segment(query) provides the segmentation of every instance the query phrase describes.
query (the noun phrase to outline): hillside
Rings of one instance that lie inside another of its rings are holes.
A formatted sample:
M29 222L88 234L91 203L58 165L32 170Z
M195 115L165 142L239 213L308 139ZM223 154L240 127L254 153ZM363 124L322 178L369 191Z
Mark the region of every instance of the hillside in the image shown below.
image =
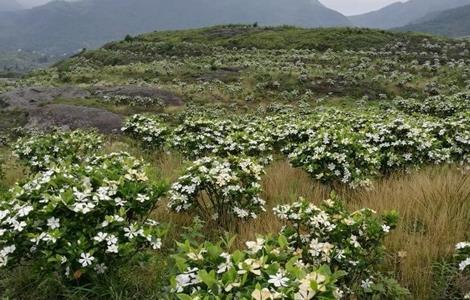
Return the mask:
M15 0L0 0L0 12L7 12L14 11L22 9L22 7L20 3Z
M470 4L470 0L411 0L404 2L397 2L387 6L379 10L360 15L348 17L354 25L363 27L387 29L404 26L416 21L431 13L451 9Z
M241 23L252 24L257 22L261 25L281 25L286 24L307 27L317 27L346 26L351 24L348 19L341 14L327 8L317 1L303 0L268 0L252 1L226 0L222 1L208 0L196 0L192 1L184 0L167 1L161 0L85 0L71 3L62 1L55 1L39 7L14 13L5 13L0 16L0 50L14 50L19 49L34 50L51 54L73 53L82 48L95 48L108 41L124 38L126 34L135 34L157 30L191 28L219 24Z
M415 23L402 27L396 29L400 31L409 31L429 33L454 37L461 37L470 36L470 5L462 7L433 14L432 14Z
M222 25L204 28L153 32L124 38L94 50L86 50L47 69L39 70L17 79L0 80L0 295L6 299L159 299L178 300L201 299L307 299L316 300L351 299L463 299L468 292L469 274L458 269L470 259L468 236L470 221L470 118L469 85L470 41L422 34L355 28L311 28Z

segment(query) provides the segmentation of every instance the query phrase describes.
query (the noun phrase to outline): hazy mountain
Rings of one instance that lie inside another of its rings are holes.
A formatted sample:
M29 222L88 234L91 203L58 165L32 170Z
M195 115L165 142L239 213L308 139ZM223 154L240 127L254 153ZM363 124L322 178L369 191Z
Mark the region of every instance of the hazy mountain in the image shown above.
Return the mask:
M20 3L15 0L0 0L0 12L11 11L19 10L23 8L22 7Z
M7 50L22 49L43 51L49 53L57 54L74 51L84 47L89 48L99 46L105 42L121 38L128 34L136 34L156 30L200 27L217 24L236 23L246 23L251 24L258 21L260 25L280 25L285 24L309 27L319 27L344 26L351 25L350 21L341 14L324 6L316 0L158 0L86 0L78 2L72 2L56 1L28 10L11 13L4 13L0 15L0 50Z
M417 22L397 29L401 31L413 31L437 34L456 37L470 36L470 5L466 6L431 14L422 19Z
M397 27L405 26L422 18L431 13L451 9L470 4L470 0L410 0L406 2L397 2L387 6L379 10L360 15L348 17L356 26L386 29Z

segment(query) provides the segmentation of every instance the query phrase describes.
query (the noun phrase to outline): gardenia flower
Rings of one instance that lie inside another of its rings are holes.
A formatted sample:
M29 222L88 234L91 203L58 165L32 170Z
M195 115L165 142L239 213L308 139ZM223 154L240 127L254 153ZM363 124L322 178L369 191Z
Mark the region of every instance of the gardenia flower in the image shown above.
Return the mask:
M247 240L246 245L249 251L254 254L263 249L264 244L265 240L261 238L257 238L256 241L248 241Z
M469 265L470 267L470 257L465 260L461 262L460 262L459 266L459 270L461 271L465 270Z
M99 231L95 237L93 237L93 241L94 240L98 242L103 242L107 237L108 236L107 233L100 232Z
M95 259L95 258L88 253L82 253L80 256L79 263L84 267L90 266L92 264Z
M461 250L465 248L470 248L470 242L461 242L457 244L456 245L456 250ZM0 218L1 220L1 216Z
M286 287L289 280L286 276L285 278L284 275L282 272L278 272L276 275L272 275L268 276L271 278L268 281L268 283L270 283L279 288L280 287Z
M143 203L151 199L150 198L150 197L146 195L142 194L138 194L136 200L141 203Z
M109 253L115 253L117 254L119 252L117 244L112 244L108 245L106 252Z
M142 235L144 234L142 229L138 229L137 225L134 224L127 228L124 228L124 232L126 232L124 235L130 239L132 239L140 235Z
M257 289L253 291L251 295L254 300L267 300L274 299L272 294L267 288L263 288L262 290Z
M253 259L246 259L245 261L238 264L238 268L239 268L238 274L245 274L249 272L259 276L261 275L261 269L260 271L261 266L259 262Z
M48 219L47 222L48 227L52 228L50 229L55 229L60 227L60 219L53 217L52 217Z
M34 208L31 206L25 206L21 208L18 211L18 216L20 217L24 217L28 215L29 215L30 212L33 211Z
M188 268L187 272L176 276L176 292L180 293L183 292L185 287L189 286L194 285L200 282L196 274L198 270L198 268L194 268L192 269Z
M0 210L0 221L4 219L9 213L9 211L7 210Z
M369 289L374 282L370 279L365 279L367 280L363 280L361 284L361 287L364 289Z
M97 264L94 268L97 273L100 274L104 274L106 272L107 268L108 267L104 264Z
M390 229L391 229L390 226L384 224L383 226L382 224L382 229L385 233L389 233Z

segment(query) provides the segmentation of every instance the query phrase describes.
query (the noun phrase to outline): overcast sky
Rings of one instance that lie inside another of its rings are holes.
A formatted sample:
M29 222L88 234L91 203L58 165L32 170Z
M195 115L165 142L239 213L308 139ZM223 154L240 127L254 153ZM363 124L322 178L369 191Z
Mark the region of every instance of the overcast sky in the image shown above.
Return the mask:
M398 0L320 0L323 4L342 13L346 15L351 15L358 14L375 10L379 9L389 4L400 1Z
M358 14L378 9L388 4L399 1L397 0L320 0L323 4L344 14L349 15ZM30 7L36 5L47 3L50 0L17 0L27 7Z

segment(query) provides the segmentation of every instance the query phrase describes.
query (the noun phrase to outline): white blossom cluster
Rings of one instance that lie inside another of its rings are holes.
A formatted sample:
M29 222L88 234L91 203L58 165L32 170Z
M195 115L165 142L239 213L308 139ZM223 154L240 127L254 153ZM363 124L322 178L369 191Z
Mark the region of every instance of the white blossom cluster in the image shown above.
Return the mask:
M28 260L46 269L59 271L67 277L78 277L88 272L102 273L114 266L119 259L125 259L141 247L149 245L155 249L161 248L161 236L163 232L155 221L147 219L148 212L152 210L164 190L164 186L154 187L148 182L142 162L124 153L117 153L109 155L89 158L85 164L63 164L36 174L30 181L13 187L6 197L0 201L0 267L13 266L18 262Z
M216 220L229 218L233 216L240 219L256 218L259 213L264 211L264 207L265 201L260 198L261 188L260 182L261 176L264 172L263 167L255 161L249 158L232 157L227 158L207 157L195 161L185 172L172 186L170 192L170 200L168 204L169 208L176 212L193 211L199 211L206 217L210 219ZM207 196L207 199L200 199L203 193Z
M128 118L121 129L122 132L131 136L139 141L145 148L156 149L162 149L167 141L170 133L168 128L162 124L156 119L149 116L141 115L134 115Z
M78 130L68 132L58 131L45 134L34 134L30 137L21 138L14 144L14 154L25 164L30 167L35 171L42 171L55 164L59 164L68 162L77 163L81 161L90 155L95 155L101 149L103 142L101 136L93 132L87 131Z

